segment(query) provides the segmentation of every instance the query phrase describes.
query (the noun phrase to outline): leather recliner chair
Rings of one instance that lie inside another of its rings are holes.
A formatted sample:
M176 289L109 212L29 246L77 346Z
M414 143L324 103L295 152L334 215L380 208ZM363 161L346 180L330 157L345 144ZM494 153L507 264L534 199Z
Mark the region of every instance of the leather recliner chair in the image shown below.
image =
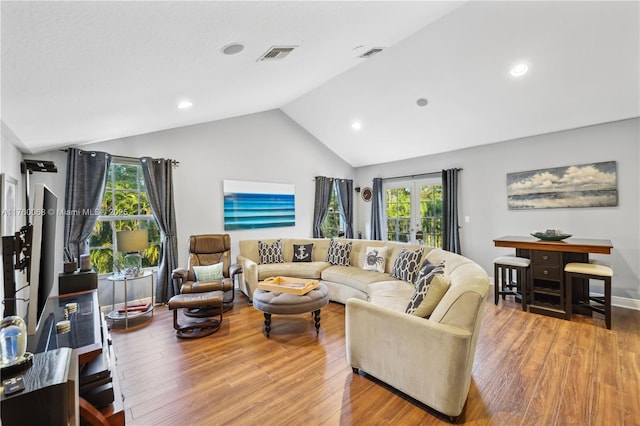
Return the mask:
M234 288L235 275L241 271L239 265L231 265L231 240L229 234L204 234L189 236L189 248L188 269L178 268L174 270L172 276L177 280L180 287L180 293L186 294L191 293L199 293L219 290L224 292L223 301L223 310L227 311L233 307L235 293ZM223 262L223 279L218 281L197 281L193 267L211 265ZM190 309L186 314L192 316L209 316L211 311L201 312L197 309Z

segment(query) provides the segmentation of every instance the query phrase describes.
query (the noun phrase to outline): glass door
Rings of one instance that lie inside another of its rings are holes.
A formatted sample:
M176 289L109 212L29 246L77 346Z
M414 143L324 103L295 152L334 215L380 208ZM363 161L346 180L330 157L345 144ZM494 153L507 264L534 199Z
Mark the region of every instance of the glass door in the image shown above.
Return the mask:
M419 180L397 181L385 183L383 188L385 195L385 207L384 211L387 235L387 241L409 242L415 244L422 244L433 247L441 247L442 217L442 188L440 177Z

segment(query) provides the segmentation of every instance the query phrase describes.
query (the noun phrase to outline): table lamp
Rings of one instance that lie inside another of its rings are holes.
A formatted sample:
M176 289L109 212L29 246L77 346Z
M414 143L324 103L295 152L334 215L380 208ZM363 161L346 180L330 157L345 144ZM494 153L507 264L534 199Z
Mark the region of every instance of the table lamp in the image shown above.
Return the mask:
M139 252L148 248L148 232L145 228L141 230L134 230L118 231L116 236L117 240L117 251L125 253L123 271L125 276L132 277L139 276L142 271L142 258Z

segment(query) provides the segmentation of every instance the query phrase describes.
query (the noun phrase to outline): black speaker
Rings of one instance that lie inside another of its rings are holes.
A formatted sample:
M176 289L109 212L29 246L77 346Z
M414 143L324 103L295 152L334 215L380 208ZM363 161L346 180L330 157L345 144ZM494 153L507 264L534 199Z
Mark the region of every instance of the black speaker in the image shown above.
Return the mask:
M97 289L98 281L97 273L94 271L76 271L76 272L64 274L59 274L59 295L95 289Z

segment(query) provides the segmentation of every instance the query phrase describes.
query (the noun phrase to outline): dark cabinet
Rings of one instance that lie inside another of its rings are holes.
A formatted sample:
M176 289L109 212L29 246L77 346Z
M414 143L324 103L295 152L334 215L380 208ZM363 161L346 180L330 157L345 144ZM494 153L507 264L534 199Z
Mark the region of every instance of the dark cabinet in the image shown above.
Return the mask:
M24 390L8 395L3 391L0 396L1 424L6 426L43 425L75 425L79 423L78 402L78 362L77 357L70 348L62 348L35 354L33 358L33 365L27 370L2 379L21 377L24 383Z
M80 399L86 400L85 409L99 411L111 425L125 425L125 417L122 393L119 385L114 352L106 322L98 304L97 291L92 290L48 298L44 309L42 320L35 335L29 337L27 344L28 350L34 353L34 365L25 373L25 382L28 386L21 393L2 398L2 424L39 425L78 424L83 413L79 407ZM71 322L70 331L58 333L56 327L58 321L65 319L64 310L71 303L76 304L77 310L66 317ZM51 416L41 418L43 413ZM52 376L51 372L60 373Z
M564 261L562 252L544 251L533 250L531 253L531 266L532 280L531 291L531 303L529 307L530 312L542 314L564 319L568 319L567 312L567 299L565 282L564 277Z

